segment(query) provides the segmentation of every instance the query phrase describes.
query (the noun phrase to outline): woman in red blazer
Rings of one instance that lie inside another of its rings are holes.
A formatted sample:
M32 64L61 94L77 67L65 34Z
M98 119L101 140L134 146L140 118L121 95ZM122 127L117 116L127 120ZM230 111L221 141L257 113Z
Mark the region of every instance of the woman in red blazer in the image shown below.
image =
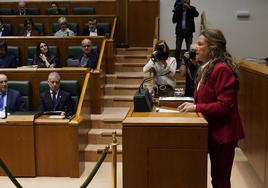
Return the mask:
M196 80L196 85L197 85L194 96L194 103L184 103L177 108L180 112L201 112L208 121L208 130L209 140L208 146L211 163L211 175L213 188L230 188L231 186L230 179L235 150L238 140L243 138L244 134L238 111L237 97L237 93L239 89L238 70L231 56L226 49L226 41L222 31L215 29L209 29L204 31L203 31L197 40L196 52L197 54L196 59L204 63L200 68Z
M28 18L30 19L26 19L24 22L24 28L21 32L20 35L23 36L28 36L26 37L34 36L38 36L40 35L39 31L35 29L34 24L32 20L33 19Z

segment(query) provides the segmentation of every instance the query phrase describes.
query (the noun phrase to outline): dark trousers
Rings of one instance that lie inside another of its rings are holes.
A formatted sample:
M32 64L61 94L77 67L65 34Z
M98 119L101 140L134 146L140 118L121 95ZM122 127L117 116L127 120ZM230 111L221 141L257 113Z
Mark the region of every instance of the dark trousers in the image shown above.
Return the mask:
M213 188L231 188L230 177L231 177L231 173L233 162L235 152L235 148L237 144L237 141L236 141L224 144L210 144L209 142L209 152L211 163L211 170L212 184Z
M179 68L181 60L180 60L181 58L180 57L182 44L184 39L185 39L187 51L191 50L190 49L190 46L192 43L193 34L191 33L189 33L184 30L182 30L182 32L176 35L176 47L175 56L177 63L177 68Z

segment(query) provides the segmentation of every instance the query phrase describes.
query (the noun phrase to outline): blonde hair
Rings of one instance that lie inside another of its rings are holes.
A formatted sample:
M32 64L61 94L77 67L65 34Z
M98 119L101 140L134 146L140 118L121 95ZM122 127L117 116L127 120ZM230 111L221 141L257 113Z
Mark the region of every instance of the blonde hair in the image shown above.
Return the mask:
M60 17L58 20L59 25L60 24L67 23L67 21L66 17Z
M238 71L238 67L231 55L227 50L226 47L226 40L223 34L220 30L216 29L207 29L202 31L200 35L204 36L208 44L209 50L209 58L210 63L203 69L199 69L198 73L197 74L196 83L197 85L200 81L200 84L204 84L213 69L215 65L215 64L219 62L218 60L222 60L232 71L233 73L237 78L238 80L239 76Z

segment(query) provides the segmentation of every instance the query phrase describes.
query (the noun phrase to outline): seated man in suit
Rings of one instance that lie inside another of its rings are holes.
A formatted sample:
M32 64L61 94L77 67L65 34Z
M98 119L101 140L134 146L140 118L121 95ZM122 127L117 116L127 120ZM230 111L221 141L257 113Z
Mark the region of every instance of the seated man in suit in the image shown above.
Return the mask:
M56 72L51 72L48 76L48 81L49 89L41 94L40 99L40 104L39 109L41 112L50 111L62 111L61 115L65 115L66 117L70 117L74 115L74 109L73 104L70 93L67 92L61 89L60 88L60 75Z
M22 100L19 91L12 89L8 89L8 79L6 75L4 74L0 74L0 112L4 112L5 111L5 107L7 107L7 112L12 113L19 111L25 111L25 104Z
M88 22L88 25L84 28L83 35L86 36L103 36L105 35L104 30L103 28L99 27L97 27L97 23L96 19L92 18L90 18Z
M96 69L98 61L98 53L93 50L92 49L92 41L89 39L83 39L81 43L82 45L83 55L79 58L79 62L81 67L87 67L93 70Z
M0 37L3 36L9 36L10 35L10 31L8 29L4 24L3 20L0 18Z
M18 4L17 15L27 15L28 14L26 6L26 3L23 1L19 1Z
M0 40L0 68L15 68L17 67L17 63L16 58L15 56L8 53L7 50L7 44L5 40Z

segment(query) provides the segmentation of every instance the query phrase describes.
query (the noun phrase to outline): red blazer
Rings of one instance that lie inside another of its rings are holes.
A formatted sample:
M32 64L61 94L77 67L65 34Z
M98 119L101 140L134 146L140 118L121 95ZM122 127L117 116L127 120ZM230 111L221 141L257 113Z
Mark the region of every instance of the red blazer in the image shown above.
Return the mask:
M237 93L239 86L238 80L237 79L230 68L220 60L216 64L214 68L211 72L207 80L204 85L200 85L199 89L195 91L194 95L196 107L196 112L200 112L204 115L208 122L208 133L210 142L219 143L227 143L232 141L236 141L244 137L244 133L238 111L237 97Z
M36 30L32 30L31 32L31 36L39 36L40 35L38 31ZM21 34L21 36L26 36L27 34L26 30L24 30Z

